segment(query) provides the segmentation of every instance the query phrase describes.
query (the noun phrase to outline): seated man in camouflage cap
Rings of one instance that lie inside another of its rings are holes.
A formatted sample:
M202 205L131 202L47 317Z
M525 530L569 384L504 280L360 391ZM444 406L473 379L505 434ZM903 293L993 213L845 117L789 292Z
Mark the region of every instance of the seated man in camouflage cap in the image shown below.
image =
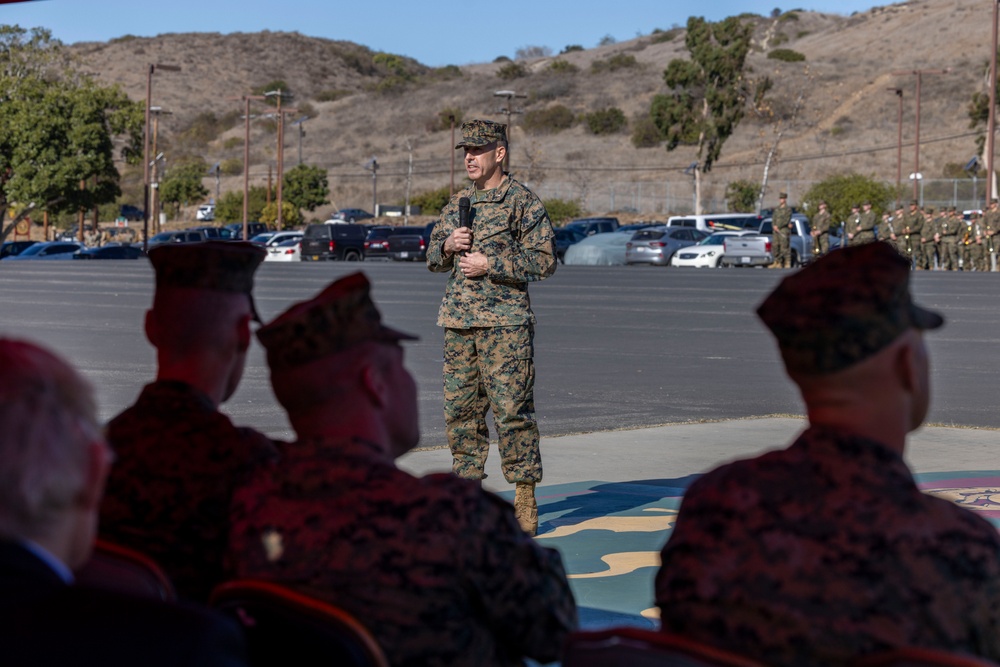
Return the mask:
M801 390L810 425L788 448L719 467L693 483L685 495L673 533L663 550L655 589L664 631L681 633L774 665L845 665L858 656L908 645L971 653L1000 660L1000 539L991 525L971 512L920 492L903 458L907 434L922 424L929 406L929 359L922 332L942 326L942 317L911 303L908 262L887 244L874 243L834 252L781 282L756 311L775 336L788 374Z
M510 505L473 482L446 473L417 478L397 468L395 459L417 445L419 434L416 384L404 366L402 341L414 338L383 325L364 274L356 273L335 281L313 299L295 305L257 333L266 350L274 394L285 408L297 436L274 471L261 471L235 497L230 549L239 576L274 580L326 599L348 610L373 632L392 665L515 665L524 655L546 663L557 658L567 632L575 626L575 606L558 552L537 545L520 528Z
M109 422L106 437L119 456L111 475L101 511L101 536L149 554L167 571L181 596L206 601L212 587L225 578L222 560L226 545L228 508L233 487L251 470L276 456L273 442L250 428L238 428L217 408L238 388L251 338L250 321L257 318L251 295L253 275L266 253L254 244L237 242L210 242L160 246L148 253L156 275L156 291L145 321L146 336L156 349L158 365L156 381L144 387L135 404Z

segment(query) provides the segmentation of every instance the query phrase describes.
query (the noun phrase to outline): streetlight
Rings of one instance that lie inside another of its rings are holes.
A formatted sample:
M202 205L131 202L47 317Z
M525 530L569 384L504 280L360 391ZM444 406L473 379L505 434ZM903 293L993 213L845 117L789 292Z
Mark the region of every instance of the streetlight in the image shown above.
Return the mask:
M250 157L249 148L250 106L250 100L264 100L265 96L255 95L245 95L241 97L245 104L245 116L244 156L243 175L243 214L242 219L243 225L241 238L248 241L248 209L249 187L249 161Z
M153 128L151 153L157 154L159 116L163 115L170 115L173 113L165 110L161 107L157 106L154 106L149 109L153 117ZM151 183L151 187L158 187L159 179L159 175L155 163L152 167L155 173ZM157 233L161 231L159 215L154 218L154 228ZM161 152L153 161L154 163L159 161L163 157ZM157 203L159 203L158 194L157 192Z
M994 168L994 138L996 126L996 98L997 76L998 26L998 7L1000 0L993 3L992 41L991 60L989 80L989 100L988 123L986 142L986 166L987 172L986 205L989 206L993 198L997 196L994 190L995 181Z
M897 208L900 207L901 179L901 157L902 135L902 127L903 91L899 88L887 88L887 90L894 93L898 98L898 120L897 124L898 128L897 145L897 195L896 200Z
M150 189L150 138L149 134L151 115L152 79L154 72L158 70L178 72L182 69L177 65L158 64L149 64L147 72L147 86L146 95L143 156L144 168L144 222L143 231L144 235L143 244L144 251L148 250Z
M283 200L283 143L284 113L290 112L296 110L286 109L283 113L281 104L284 97L294 97L291 93L277 89L277 90L266 92L264 97L276 97L277 101L277 108L278 126L277 130L278 138L277 163L277 208L276 225L279 232L283 226L282 204Z
M377 205L377 171L380 165L378 163L376 157L373 156L371 160L364 167L372 171L373 179L373 200L372 211L373 215L378 216Z
M903 75L908 74L917 76L916 91L916 109L915 132L915 157L914 174L919 175L920 121L921 88L922 76L925 74L946 74L950 72L951 68L943 69L906 70L892 72L893 75ZM918 200L918 186L919 178L914 178L914 188L913 197Z

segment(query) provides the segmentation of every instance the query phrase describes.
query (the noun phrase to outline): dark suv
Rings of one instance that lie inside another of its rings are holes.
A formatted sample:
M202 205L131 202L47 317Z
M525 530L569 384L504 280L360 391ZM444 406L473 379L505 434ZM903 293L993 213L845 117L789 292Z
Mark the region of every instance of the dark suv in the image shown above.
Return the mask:
M368 231L366 226L359 224L335 224L323 223L307 225L301 244L301 260L306 261L333 260L352 261L360 261L364 259L364 244Z
M588 236L600 233L604 233L616 231L620 226L617 218L613 217L595 217L593 218L585 218L574 220L567 224L565 228L577 230Z

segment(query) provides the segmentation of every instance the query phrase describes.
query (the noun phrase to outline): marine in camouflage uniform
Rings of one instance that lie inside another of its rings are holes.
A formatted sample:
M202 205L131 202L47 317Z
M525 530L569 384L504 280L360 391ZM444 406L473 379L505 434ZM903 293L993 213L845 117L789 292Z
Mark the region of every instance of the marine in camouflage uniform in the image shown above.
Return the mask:
M533 534L538 527L534 485L542 479L542 466L534 404L533 323L527 284L551 276L556 268L553 229L545 209L536 196L501 169L506 150L506 125L476 119L462 125L463 138L457 147L465 148L466 169L474 185L450 199L431 235L426 260L430 271L451 273L436 323L445 328L444 367L445 421L455 474L466 479L482 479L489 448L486 412L492 408L505 480L516 485L514 506L525 529ZM471 202L470 229L459 228L459 199L466 196Z
M953 206L947 214L939 219L936 231L935 239L940 245L940 268L944 270L959 270L959 249L960 233L964 233L965 225L955 214Z
M774 261L773 266L777 268L789 268L791 264L790 238L792 233L791 222L792 210L787 204L787 193L781 192L779 196L779 205L772 211L772 223L774 254Z
M912 259L912 265L917 269L924 269L924 255L921 240L925 226L925 215L920 209L917 201L911 201L908 211L902 214L897 228L897 234L900 242L899 246L903 254Z
M314 299L294 306L257 333L267 351L273 387L298 436L274 470L261 470L235 497L230 551L238 576L273 580L339 605L372 631L392 666L520 665L526 656L545 663L558 659L566 634L576 626L575 606L559 553L541 546L521 529L510 505L474 482L443 473L417 478L397 468L394 459L418 443L416 385L404 366L400 341L413 337L383 326L363 274L355 273L333 283Z
M962 237L962 265L963 271L985 271L984 233L982 223L978 213L973 213L969 221L965 222L965 230L961 232Z
M876 213L872 210L870 201L863 204L863 211L854 219L854 223L850 240L850 245L859 245L865 243L870 243L876 241L875 230L878 220Z
M835 229L832 225L832 217L828 210L828 205L824 200L818 203L818 211L811 221L811 233L815 240L815 250L817 258L828 253L830 248L830 235Z
M655 581L663 631L685 635L775 666L846 665L867 654L908 645L971 653L996 661L1000 655L1000 535L986 520L948 501L922 494L904 460L906 436L927 415L930 365L921 330L938 328L944 319L911 303L908 262L886 244L874 243L832 253L783 281L757 311L776 338L789 375L798 384L813 422L788 448L720 467L695 481L685 494L673 532L661 555L662 564Z
M118 456L108 480L100 517L101 537L148 554L162 566L183 598L206 601L212 588L228 578L223 563L227 540L229 507L234 488L254 470L276 457L275 445L267 437L249 428L237 428L217 406L231 394L242 370L245 353L238 350L241 338L249 345L249 319L254 315L250 294L254 272L265 252L249 243L209 242L160 247L149 251L157 282L153 308L147 316L147 333L157 349L159 364L157 380L143 388L137 402L109 422L105 435ZM210 344L196 343L191 330L200 326L194 319L205 325L200 334L214 338L224 351L212 349ZM207 352L229 370L222 373L200 355Z

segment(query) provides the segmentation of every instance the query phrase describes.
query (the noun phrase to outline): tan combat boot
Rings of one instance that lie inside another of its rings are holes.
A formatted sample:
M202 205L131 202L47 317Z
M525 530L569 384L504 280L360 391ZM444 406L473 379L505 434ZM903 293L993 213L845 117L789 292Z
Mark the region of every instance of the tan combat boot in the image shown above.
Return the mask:
M515 515L522 529L530 535L534 536L537 532L538 520L537 505L534 493L535 483L531 482L517 482L516 486L514 503Z

